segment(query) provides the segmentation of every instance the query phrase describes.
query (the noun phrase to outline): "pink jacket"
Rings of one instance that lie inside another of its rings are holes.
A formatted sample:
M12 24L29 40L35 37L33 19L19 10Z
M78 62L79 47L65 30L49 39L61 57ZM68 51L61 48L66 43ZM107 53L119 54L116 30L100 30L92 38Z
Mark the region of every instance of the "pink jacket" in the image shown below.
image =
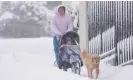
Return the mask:
M51 31L53 35L54 36L58 36L62 35L67 32L70 31L74 30L73 29L71 17L66 13L65 12L65 16L60 16L58 12L58 8L60 7L57 7L55 13L55 15L51 21L51 25L50 28L51 26Z

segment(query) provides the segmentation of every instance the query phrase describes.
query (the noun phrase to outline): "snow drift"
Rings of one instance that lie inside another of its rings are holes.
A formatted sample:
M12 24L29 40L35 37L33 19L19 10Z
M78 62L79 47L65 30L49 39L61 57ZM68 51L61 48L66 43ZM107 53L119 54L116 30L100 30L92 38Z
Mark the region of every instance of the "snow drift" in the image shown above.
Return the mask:
M50 38L35 38L37 39L32 38L30 39L0 39L0 80L39 80L54 80L52 79L61 80L88 80L86 69L85 67L82 67L82 71L80 76L74 74L69 71L70 72L65 72L61 70L60 70L56 67L53 66L55 58L54 56L52 44L52 39ZM131 72L133 72L133 66L130 65L125 67L115 67L105 63L102 61L101 60L100 67L100 80L132 80L133 77Z

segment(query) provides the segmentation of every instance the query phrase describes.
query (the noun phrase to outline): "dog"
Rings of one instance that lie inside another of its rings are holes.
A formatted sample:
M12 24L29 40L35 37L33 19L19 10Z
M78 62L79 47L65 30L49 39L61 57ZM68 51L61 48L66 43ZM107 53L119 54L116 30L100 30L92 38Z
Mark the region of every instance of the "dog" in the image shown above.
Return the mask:
M99 55L93 54L88 54L86 50L84 48L82 52L81 50L80 56L85 65L87 69L88 75L88 77L93 78L92 74L93 70L96 70L95 74L96 72L96 78L98 78L99 74L100 71L99 71L100 57Z

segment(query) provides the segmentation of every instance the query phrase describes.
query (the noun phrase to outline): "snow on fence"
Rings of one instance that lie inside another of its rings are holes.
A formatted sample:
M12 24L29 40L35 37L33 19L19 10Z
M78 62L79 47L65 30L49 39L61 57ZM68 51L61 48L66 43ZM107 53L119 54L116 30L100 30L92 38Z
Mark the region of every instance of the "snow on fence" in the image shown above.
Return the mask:
M112 61L115 62L114 65L122 65L122 64L126 65L126 63L130 64L133 59L133 23L132 19L133 21L132 15L133 17L133 2L131 1L89 1L88 4L88 22L89 26L88 30L89 42L88 41L89 47L89 53L97 54L101 56L101 59L104 59L108 57L113 55L113 56L115 59ZM112 59L112 58L113 57L109 58Z
M101 38L100 40L101 36L100 33L97 37L93 38L89 41L89 53L101 54L100 53L100 49L101 43L100 44L101 40L100 42Z
M95 37L92 38L89 42L89 53L101 54L113 49L114 49L114 39L115 33L114 35L115 27L114 26L110 28L106 31L101 34L103 35L99 34ZM102 38L102 44L101 41L101 36ZM103 50L101 50L101 48L102 46Z
M115 33L114 35L115 27L114 26L110 28L109 29L102 33L103 47L103 53L113 49L114 47L114 39Z
M119 42L118 41L117 48L118 62L118 64L122 64L129 61L133 59L133 49L132 51L133 47L133 36L131 36L127 38L122 40Z

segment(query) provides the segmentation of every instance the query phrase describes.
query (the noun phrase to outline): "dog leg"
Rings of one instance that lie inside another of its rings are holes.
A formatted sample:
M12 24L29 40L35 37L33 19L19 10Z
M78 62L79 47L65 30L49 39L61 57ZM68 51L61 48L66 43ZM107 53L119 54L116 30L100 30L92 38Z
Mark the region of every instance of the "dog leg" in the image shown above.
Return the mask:
M93 69L91 67L90 69L90 78L93 78L92 73Z
M87 66L88 77L90 77L89 68Z
M97 68L96 71L96 78L98 78L99 72L99 68Z

